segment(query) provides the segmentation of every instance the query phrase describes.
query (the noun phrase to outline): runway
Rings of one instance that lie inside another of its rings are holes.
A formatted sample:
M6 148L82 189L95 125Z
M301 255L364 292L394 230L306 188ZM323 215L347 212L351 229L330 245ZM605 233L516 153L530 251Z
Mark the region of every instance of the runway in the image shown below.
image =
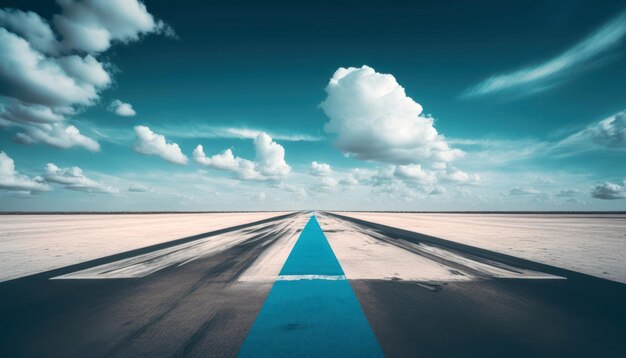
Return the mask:
M0 283L0 351L7 357L32 357L225 356L382 356L454 357L459 356L583 356L618 357L626 355L626 285L413 232L324 212L298 212L94 260L89 262Z

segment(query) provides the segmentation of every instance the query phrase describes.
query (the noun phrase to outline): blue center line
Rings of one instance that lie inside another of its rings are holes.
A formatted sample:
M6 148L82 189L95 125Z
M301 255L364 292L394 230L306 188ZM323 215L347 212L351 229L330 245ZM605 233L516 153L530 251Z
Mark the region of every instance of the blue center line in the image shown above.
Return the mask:
M342 268L334 254L315 217L311 216L309 220L281 270L280 275L299 275L308 274L331 275L344 275Z
M239 352L239 357L381 357L383 353L352 289L342 269L316 219L313 215L303 230L282 269Z

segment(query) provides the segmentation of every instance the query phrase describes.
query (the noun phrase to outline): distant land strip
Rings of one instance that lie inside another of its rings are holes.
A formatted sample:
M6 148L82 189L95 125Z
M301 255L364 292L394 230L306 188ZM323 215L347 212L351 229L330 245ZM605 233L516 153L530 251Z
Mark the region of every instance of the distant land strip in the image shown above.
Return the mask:
M204 214L227 213L245 213L268 212L286 212L313 211L301 209L302 210L252 210L230 211L0 211L0 215L115 215L146 214ZM360 210L330 210L326 209L320 211L341 212L376 213L383 213L400 214L404 213L415 214L562 214L580 215L591 214L605 214L626 215L626 211L382 211Z
M141 214L206 214L229 213L247 213L270 212L297 212L303 210L253 210L247 211L241 210L243 211L0 211L0 215L118 215Z

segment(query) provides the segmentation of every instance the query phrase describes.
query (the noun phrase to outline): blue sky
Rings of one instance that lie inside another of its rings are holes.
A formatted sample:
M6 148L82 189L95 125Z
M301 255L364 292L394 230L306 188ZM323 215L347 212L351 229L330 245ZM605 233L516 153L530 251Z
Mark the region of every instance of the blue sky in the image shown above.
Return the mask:
M446 210L626 210L626 192L626 5L623 1L583 2L433 2L206 2L130 1L61 0L57 1L2 1L0 16L0 152L0 210L248 210L273 209Z

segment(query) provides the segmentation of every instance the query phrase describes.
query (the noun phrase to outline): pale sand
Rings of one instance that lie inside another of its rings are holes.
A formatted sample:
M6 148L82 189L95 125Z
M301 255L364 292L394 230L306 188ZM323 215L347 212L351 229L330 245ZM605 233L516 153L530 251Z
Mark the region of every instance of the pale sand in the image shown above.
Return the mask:
M102 215L0 215L0 281L4 281L79 263L106 256L194 235L240 225L286 214L288 212L258 212L254 213L162 214Z
M619 282L626 283L626 215L598 215L516 214L437 214L336 212L338 214L432 236L535 261Z

